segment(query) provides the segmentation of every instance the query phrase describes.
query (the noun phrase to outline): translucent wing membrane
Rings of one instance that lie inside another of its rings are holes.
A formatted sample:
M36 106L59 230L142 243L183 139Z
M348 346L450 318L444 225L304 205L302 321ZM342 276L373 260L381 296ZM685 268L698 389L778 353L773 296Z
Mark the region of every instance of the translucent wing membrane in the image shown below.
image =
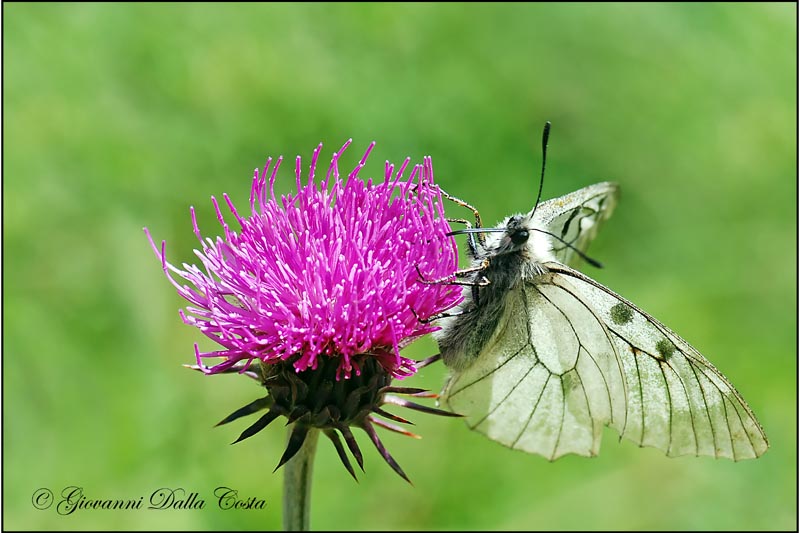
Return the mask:
M726 378L683 339L623 298L580 273L557 263L548 263L549 274L511 290L500 326L472 366L452 376L442 396L451 409L467 415L470 427L507 446L544 456L552 460L569 453L590 456L598 454L603 425L611 426L624 437L640 445L657 447L672 457L685 454L741 459L757 457L765 452L769 443L750 409Z
M714 366L689 344L663 324L612 291L577 271L555 264L548 264L555 282L591 308L595 317L609 332L626 378L628 414L622 435L641 445L654 446L673 456L688 454L728 458L736 460L759 457L768 449L768 443L763 430L749 407L730 382Z
M617 203L619 190L615 183L605 182L589 186L564 196L540 203L535 210L535 217L539 225L565 242L584 253L596 235L602 222L610 217ZM553 239L553 252L557 260L565 265L576 266L580 256L566 244Z

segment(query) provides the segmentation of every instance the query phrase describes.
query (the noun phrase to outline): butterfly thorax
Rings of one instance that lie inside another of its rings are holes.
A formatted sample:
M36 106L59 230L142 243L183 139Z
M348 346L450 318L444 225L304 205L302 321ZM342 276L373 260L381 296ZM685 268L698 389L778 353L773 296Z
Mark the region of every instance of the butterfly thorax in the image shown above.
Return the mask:
M448 367L456 369L467 367L478 355L495 332L504 311L508 295L525 281L532 280L547 273L543 263L551 259L550 244L545 235L536 232L531 217L524 215L513 215L497 226L505 231L488 234L484 242L478 241L470 251L473 267L478 267L488 260L488 265L474 273L470 280L474 285L465 287L464 300L456 312L462 314L441 320L442 331L435 333L444 362Z

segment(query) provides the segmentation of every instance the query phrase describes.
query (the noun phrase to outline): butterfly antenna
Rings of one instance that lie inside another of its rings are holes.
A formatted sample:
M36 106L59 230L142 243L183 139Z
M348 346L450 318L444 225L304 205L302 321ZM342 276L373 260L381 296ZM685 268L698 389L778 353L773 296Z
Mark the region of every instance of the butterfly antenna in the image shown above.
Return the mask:
M535 214L536 209L538 206L542 195L544 178L546 163L546 159L547 147L551 125L550 121L546 121L544 127L542 138L542 152L543 156L540 180L538 193L532 214L531 215Z
M484 227L478 228L466 228L449 232L445 235L450 236L466 234L475 234L496 232L501 233L506 231L506 228Z
M545 230L537 228L533 228L532 227L533 231L537 231L548 235L554 238L575 252L579 256L586 261L591 265L597 268L603 268L602 263L590 257L573 245L554 234Z

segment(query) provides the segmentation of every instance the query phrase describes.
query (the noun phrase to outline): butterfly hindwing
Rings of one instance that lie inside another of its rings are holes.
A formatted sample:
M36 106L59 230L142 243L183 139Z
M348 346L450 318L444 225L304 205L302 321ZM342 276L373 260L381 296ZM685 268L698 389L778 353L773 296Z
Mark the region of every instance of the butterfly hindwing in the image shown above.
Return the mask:
M625 382L611 337L601 321L593 315L591 308L571 291L564 288L568 283L551 283L545 275L538 284L526 283L510 292L501 324L473 365L452 377L443 396L452 410L468 415L467 422L472 428L509 447L539 454L552 460L569 453L590 456L598 454L603 425L610 425L621 431L626 422Z
M535 453L552 460L569 453L590 456L598 454L602 427L607 425L638 445L656 447L671 456L688 455L725 457L736 460L761 456L768 447L766 437L747 404L722 374L682 338L620 296L582 274L558 263L549 263L549 273L510 292L501 325L472 366L452 377L443 395L450 409L466 414L470 427L509 447Z
M612 291L579 272L557 264L547 264L556 283L568 283L576 296L589 303L610 333L625 372L628 394L628 418L622 435L638 444L657 447L672 456L691 454L703 456L724 457L736 460L761 456L767 449L768 443L763 430L743 398L722 374L694 348L664 325Z

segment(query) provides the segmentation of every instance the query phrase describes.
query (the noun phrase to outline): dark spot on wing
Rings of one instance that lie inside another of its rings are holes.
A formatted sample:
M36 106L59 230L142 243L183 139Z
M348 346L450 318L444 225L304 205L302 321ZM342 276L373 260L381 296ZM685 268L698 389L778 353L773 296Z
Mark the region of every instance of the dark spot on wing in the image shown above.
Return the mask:
M610 308L611 320L617 325L624 325L630 322L633 318L633 313L630 307L624 303L620 302Z
M676 349L674 345L670 341L666 339L660 339L656 344L656 349L659 354L664 361L668 360L672 355Z

